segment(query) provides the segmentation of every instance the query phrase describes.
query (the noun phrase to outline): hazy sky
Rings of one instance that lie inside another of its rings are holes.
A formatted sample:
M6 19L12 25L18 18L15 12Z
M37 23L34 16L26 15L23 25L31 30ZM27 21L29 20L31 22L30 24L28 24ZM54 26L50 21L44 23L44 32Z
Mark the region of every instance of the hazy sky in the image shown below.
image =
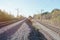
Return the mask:
M0 9L4 9L9 12L10 12L15 15L17 14L16 11L17 8L19 8L20 14L24 16L27 16L35 14L39 12L40 11L42 10L40 9L44 9L44 11L50 11L55 8L59 8L60 10L60 0L0 0Z

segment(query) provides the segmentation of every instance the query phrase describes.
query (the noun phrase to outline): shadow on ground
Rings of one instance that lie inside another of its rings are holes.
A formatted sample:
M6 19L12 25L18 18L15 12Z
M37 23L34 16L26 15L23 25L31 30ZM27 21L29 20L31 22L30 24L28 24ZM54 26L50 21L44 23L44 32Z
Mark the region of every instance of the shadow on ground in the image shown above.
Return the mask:
M47 40L43 34L38 31L40 30L36 30L35 29L31 30L31 31L28 38L30 39L28 40Z
M31 28L31 32L29 34L28 39L31 40L47 40L44 35L40 32L38 31L40 30L36 29L32 26L32 22L29 20L26 21L26 22L29 26Z

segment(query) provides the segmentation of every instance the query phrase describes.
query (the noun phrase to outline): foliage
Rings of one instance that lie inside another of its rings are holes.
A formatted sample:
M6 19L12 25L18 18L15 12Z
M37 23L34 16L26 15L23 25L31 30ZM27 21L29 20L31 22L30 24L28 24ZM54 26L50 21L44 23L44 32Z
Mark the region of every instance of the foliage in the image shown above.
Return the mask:
M50 12L45 12L40 14L40 15L38 14L34 15L34 18L37 19L41 20L39 19L43 20L47 20L45 21L49 20L47 21L54 23L56 26L56 24L60 24L60 9L55 9ZM39 16L40 18L41 19L38 18Z
M0 23L2 21L6 21L11 20L15 17L11 15L4 11L0 10Z

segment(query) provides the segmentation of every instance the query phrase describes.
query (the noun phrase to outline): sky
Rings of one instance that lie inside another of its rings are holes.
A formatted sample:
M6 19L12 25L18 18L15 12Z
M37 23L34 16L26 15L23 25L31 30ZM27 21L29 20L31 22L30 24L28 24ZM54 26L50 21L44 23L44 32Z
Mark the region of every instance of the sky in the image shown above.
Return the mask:
M37 14L41 12L41 10L45 10L43 12L47 11L51 11L56 8L60 9L60 0L0 0L0 9L5 10L9 13L10 13L16 16L17 14L17 9L19 9L19 15L23 15L23 16L27 17L31 15L32 16L35 14Z

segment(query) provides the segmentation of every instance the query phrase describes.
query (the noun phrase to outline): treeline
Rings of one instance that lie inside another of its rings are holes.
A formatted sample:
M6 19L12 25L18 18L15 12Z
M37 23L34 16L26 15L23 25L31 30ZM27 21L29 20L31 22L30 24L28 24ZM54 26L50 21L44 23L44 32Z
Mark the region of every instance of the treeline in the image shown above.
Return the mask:
M0 19L1 23L3 21L8 21L13 19L14 17L14 16L9 14L5 11L0 10Z
M54 9L50 12L45 12L40 14L36 14L32 17L35 19L44 20L46 20L52 23L56 24L60 24L60 9Z
M18 20L23 18L23 16L18 15L20 16L15 17L7 12L5 11L0 10L0 22L9 21L14 20Z

